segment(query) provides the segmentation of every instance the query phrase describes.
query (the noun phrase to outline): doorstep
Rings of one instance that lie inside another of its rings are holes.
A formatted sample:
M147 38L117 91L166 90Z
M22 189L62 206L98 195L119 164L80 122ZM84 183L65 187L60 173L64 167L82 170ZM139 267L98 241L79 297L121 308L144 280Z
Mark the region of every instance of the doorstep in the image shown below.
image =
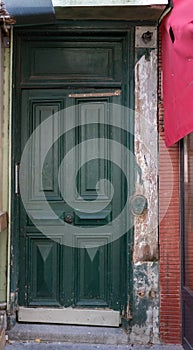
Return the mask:
M33 341L36 339L40 339L41 342L61 342L78 344L83 343L95 344L124 345L128 345L128 336L122 328L106 327L79 326L60 325L38 324L26 324L18 323L9 331L7 331L8 339L11 341Z
M38 324L21 324L17 323L11 330L7 332L8 340L5 350L32 350L36 349L41 350L112 350L184 350L180 344L174 345L167 344L167 345L158 344L152 345L148 344L144 345L138 344L128 344L128 336L122 328L114 328L79 326L73 326Z
M7 344L5 350L32 350L36 349L41 350L184 350L181 345L152 345L154 346L148 345L111 345L97 344L99 345L93 344L81 344L59 343L30 343L28 342L24 343L18 342L14 342L10 344Z

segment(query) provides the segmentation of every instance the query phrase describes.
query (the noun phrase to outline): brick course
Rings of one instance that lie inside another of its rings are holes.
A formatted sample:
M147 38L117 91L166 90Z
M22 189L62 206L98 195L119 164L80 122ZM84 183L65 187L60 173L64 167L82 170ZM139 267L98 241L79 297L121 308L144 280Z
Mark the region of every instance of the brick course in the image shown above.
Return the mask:
M160 251L160 337L162 342L165 343L176 344L181 343L181 315L180 292L180 208L180 197L179 186L180 182L179 169L179 145L176 144L168 149L166 149L163 143L164 139L164 114L161 89L161 51L160 49L159 60L159 87L158 91L159 99L158 109L159 125L160 156L159 163L159 200L160 206L159 210L161 218L166 208L165 200L173 185L172 196L166 214L160 221L159 239ZM171 175L171 168L168 164L168 153L170 158L173 169L173 176Z

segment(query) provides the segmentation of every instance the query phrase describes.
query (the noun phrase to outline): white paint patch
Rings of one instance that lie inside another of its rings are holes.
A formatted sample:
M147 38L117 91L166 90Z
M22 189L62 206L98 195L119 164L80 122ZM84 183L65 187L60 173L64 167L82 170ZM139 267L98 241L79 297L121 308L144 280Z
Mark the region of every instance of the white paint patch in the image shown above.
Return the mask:
M158 145L157 122L157 49L154 49L149 52L149 56L145 57L145 54L140 58L135 67L135 108L136 112L135 123L135 154L137 162L141 170L142 178L142 182L141 184L139 178L136 184L136 194L143 194L147 199L148 205L148 209L145 215L139 217L135 217L134 232L135 230L134 255L134 261L149 261L157 259L158 239L158 164Z
M147 262L145 263L139 263L134 265L134 279L133 284L135 309L139 315L134 314L134 323L131 329L130 338L130 343L141 344L160 344L159 333L159 272L158 263ZM144 309L143 304L144 302L146 306L146 309ZM139 322L141 318L143 318L143 322Z

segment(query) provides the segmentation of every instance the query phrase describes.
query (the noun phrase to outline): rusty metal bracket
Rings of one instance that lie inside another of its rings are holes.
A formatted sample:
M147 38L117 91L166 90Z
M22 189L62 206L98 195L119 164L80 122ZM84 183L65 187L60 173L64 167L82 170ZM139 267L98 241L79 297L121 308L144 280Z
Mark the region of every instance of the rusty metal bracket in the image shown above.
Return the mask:
M138 48L156 48L157 46L157 27L155 26L138 26L136 27L135 38L135 47Z
M16 22L9 14L7 10L6 9L4 2L1 0L0 1L0 25L4 32L7 37L9 34L9 29L10 25L15 24Z
M4 48L9 48L10 46L9 31L10 33L10 25L15 24L16 22L9 14L6 9L4 2L0 0L0 27L2 30L2 39Z

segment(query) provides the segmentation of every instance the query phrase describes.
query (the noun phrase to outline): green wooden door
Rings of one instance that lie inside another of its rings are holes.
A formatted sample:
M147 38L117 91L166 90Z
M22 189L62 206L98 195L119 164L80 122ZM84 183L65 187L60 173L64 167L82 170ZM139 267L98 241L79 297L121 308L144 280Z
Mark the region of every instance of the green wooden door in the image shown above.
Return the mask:
M21 156L25 153L26 145L30 145L27 151L27 160L23 161L20 171L21 200L20 205L20 230L19 239L20 245L19 304L25 308L60 308L115 310L124 313L127 304L128 286L128 233L126 229L130 220L129 209L118 219L129 197L133 193L130 185L130 173L126 147L117 146L131 144L130 134L126 131L125 118L121 119L122 109L118 107L113 111L113 104L120 106L125 102L125 88L123 75L124 63L123 56L125 39L108 42L100 42L93 55L94 44L84 39L84 43L71 42L65 48L64 41L55 48L55 44L48 42L45 48L41 40L34 50L34 44L28 46L35 52L35 60L30 61L31 55L24 43L23 79L30 83L28 88L21 88L21 136L19 141L21 148ZM65 77L71 75L71 84L74 78L77 86L52 86L49 80L53 72L58 76L61 70ZM112 124L112 116L121 122L120 128ZM34 80L41 78L45 85L38 87ZM111 58L108 45L113 48L114 62ZM119 162L114 161L115 154ZM114 83L112 77L119 82ZM20 320L26 320L21 315ZM50 48L54 47L50 55ZM27 320L30 321L30 312Z

